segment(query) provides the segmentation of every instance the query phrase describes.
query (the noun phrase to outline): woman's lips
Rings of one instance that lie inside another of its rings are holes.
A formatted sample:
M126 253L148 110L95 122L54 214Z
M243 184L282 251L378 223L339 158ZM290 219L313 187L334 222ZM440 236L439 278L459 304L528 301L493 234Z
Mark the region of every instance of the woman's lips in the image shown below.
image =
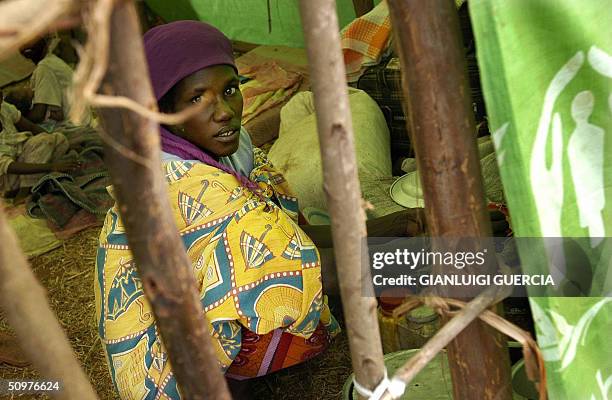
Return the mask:
M224 142L224 143L231 142L235 141L240 132L240 129L231 129L233 130L228 130L218 134L214 136L217 141Z

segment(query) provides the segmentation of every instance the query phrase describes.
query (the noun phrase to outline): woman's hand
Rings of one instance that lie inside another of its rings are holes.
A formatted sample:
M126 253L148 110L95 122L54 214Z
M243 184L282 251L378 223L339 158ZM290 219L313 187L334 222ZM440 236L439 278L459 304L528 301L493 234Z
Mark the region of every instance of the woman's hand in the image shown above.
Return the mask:
M69 161L64 161L56 162L51 164L51 172L71 172L75 170L80 167L81 163L77 160L67 160Z

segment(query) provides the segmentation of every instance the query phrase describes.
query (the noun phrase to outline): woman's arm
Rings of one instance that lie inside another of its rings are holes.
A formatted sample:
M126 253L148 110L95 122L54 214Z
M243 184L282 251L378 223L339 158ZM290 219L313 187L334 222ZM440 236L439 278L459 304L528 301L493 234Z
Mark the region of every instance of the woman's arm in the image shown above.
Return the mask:
M47 104L38 103L34 104L27 114L27 118L31 121L35 123L39 123L44 121L46 115L47 109Z
M379 218L371 219L366 221L367 237L412 237L422 235L426 233L426 222L423 208L412 208L393 213ZM331 226L327 225L300 225L300 227L311 239L317 247L324 248L329 248L333 247L333 242L331 232ZM493 236L506 236L509 225L503 213L496 211L489 211L489 216L491 223Z
M367 236L371 237L393 237L416 236L424 233L425 216L422 209L416 208L414 209L407 209L384 216L366 221ZM322 248L332 248L333 244L330 225L300 225L300 228L307 234L317 247Z
M32 163L14 162L9 165L7 172L8 174L27 175L32 174L43 173L52 171L52 163L42 163L40 164L36 163Z
M40 163L42 164L32 163L14 162L9 165L7 171L8 174L24 175L28 175L40 173L57 172L68 172L77 168L79 164L75 159L71 161L68 161L52 163Z

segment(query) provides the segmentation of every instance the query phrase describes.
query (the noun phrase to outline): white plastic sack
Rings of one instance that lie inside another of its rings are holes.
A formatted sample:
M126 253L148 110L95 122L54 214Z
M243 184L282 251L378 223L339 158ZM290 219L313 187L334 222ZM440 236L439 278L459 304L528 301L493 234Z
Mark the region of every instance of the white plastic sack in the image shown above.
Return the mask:
M313 96L311 92L300 92L293 97L281 111L281 123L279 137L268 153L269 158L275 167L282 172L299 200L300 208L313 207L326 210L325 197L323 190L322 164L319 147ZM349 99L352 115L359 179L361 183L372 183L391 176L390 140L389 133L383 114L375 102L365 92L349 88ZM363 193L363 197L368 201L368 193Z

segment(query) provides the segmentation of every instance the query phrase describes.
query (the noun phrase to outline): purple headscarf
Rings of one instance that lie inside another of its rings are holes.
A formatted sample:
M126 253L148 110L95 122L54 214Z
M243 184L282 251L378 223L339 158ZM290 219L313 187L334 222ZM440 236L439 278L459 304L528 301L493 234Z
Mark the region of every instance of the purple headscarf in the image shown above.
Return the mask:
M183 20L157 26L148 31L144 35L144 46L153 88L158 101L176 84L184 78L204 68L222 64L229 65L236 69L230 40L220 31L211 25L199 21Z
M211 25L198 21L184 20L157 26L146 32L144 36L144 46L150 75L155 95L158 102L175 85L184 78L202 69L217 65L229 65L237 70L234 60L231 42L223 33ZM234 175L245 187L252 189L257 189L257 185L234 170L216 161L204 151L188 141L173 134L160 125L161 142L163 151L177 156L183 159L195 159Z

